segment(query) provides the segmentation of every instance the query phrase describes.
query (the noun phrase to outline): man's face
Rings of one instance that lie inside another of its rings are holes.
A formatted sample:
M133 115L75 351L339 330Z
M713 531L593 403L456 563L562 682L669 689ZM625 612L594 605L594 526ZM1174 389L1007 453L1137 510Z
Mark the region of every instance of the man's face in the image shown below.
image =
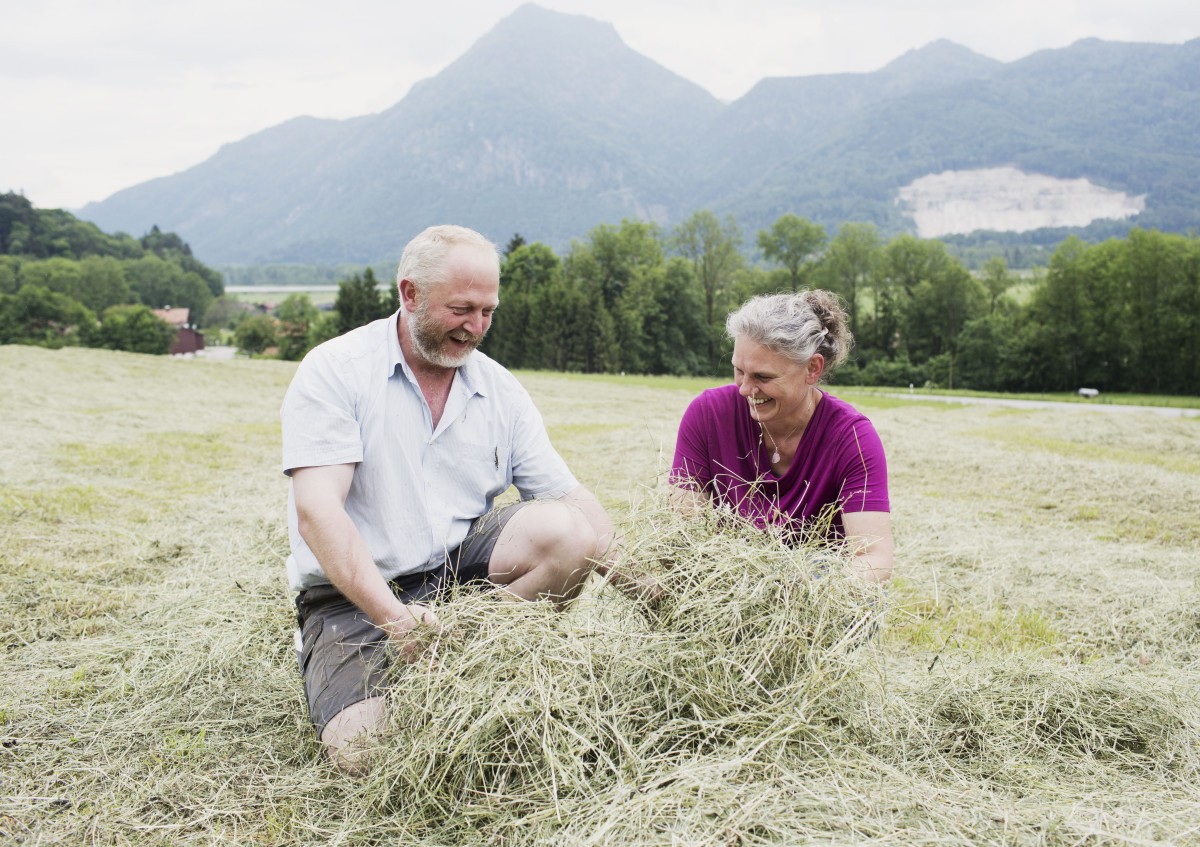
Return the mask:
M468 246L457 246L446 256L446 281L428 288L412 310L408 324L412 340L418 354L428 362L440 367L454 368L463 364L482 340L490 326L492 313L498 304L499 277L496 259L490 252Z

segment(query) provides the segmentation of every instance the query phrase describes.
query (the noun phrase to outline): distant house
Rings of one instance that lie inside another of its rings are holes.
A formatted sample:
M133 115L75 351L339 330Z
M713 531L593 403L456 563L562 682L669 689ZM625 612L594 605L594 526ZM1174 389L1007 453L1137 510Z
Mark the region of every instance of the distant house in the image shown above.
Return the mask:
M152 310L154 314L165 322L177 329L176 337L168 352L172 355L194 354L205 349L204 335L190 323L190 310L186 308L168 308Z

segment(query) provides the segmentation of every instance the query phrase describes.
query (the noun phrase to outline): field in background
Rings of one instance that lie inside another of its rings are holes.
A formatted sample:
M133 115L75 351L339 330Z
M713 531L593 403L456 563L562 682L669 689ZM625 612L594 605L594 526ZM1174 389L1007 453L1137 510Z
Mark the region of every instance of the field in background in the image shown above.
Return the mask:
M278 471L278 407L295 365L283 362L178 360L92 350L2 347L0 356L0 634L0 841L67 844L374 843L396 835L357 787L340 782L321 761L305 714L291 643L292 618L284 579L286 483ZM1200 421L1074 410L1019 411L846 394L876 422L888 453L897 557L888 622L873 662L882 687L904 694L938 685L994 718L1012 705L987 687L1001 674L1031 669L1025 683L1035 689L1082 678L1106 680L1117 693L1105 709L1141 711L1129 692L1147 691L1178 726L1173 751L1141 750L1136 769L1081 754L1076 775L1046 777L1031 761L990 759L987 737L960 739L978 767L937 776L908 770L841 774L808 788L812 799L834 795L855 814L830 817L825 840L915 843L1200 843L1195 692L1200 684ZM707 380L582 378L522 372L557 446L579 477L619 516L660 487L682 410ZM1051 716L1065 725L1073 719L1069 709ZM930 753L914 743L914 762Z

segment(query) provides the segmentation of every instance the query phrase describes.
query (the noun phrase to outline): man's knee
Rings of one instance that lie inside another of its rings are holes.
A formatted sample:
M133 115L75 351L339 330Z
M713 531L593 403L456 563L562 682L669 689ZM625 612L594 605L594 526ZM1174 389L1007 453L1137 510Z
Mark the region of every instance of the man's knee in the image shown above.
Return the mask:
M531 543L539 550L553 554L563 559L575 559L581 561L592 559L597 555L598 538L595 531L582 512L576 507L560 502L539 503L537 512L532 512L530 524Z
M533 503L520 511L507 524L494 550L489 570L493 579L503 584L534 570L555 572L557 581L563 581L565 593L573 593L574 588L585 579L594 567L593 561L598 553L598 538L594 529L580 510L567 504L555 501Z
M327 724L321 734L321 742L332 763L342 772L352 776L364 776L369 768L369 760L371 736L383 727L385 719L385 699L379 695L351 705L337 713Z

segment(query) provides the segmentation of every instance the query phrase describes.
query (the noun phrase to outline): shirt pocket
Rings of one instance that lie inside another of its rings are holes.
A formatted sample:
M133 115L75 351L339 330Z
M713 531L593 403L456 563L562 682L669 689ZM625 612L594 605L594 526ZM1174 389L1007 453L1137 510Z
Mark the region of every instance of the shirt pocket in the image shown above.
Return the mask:
M513 476L508 445L494 441L481 441L467 440L462 445L460 472L466 477L479 483L488 500L504 492L511 484Z

